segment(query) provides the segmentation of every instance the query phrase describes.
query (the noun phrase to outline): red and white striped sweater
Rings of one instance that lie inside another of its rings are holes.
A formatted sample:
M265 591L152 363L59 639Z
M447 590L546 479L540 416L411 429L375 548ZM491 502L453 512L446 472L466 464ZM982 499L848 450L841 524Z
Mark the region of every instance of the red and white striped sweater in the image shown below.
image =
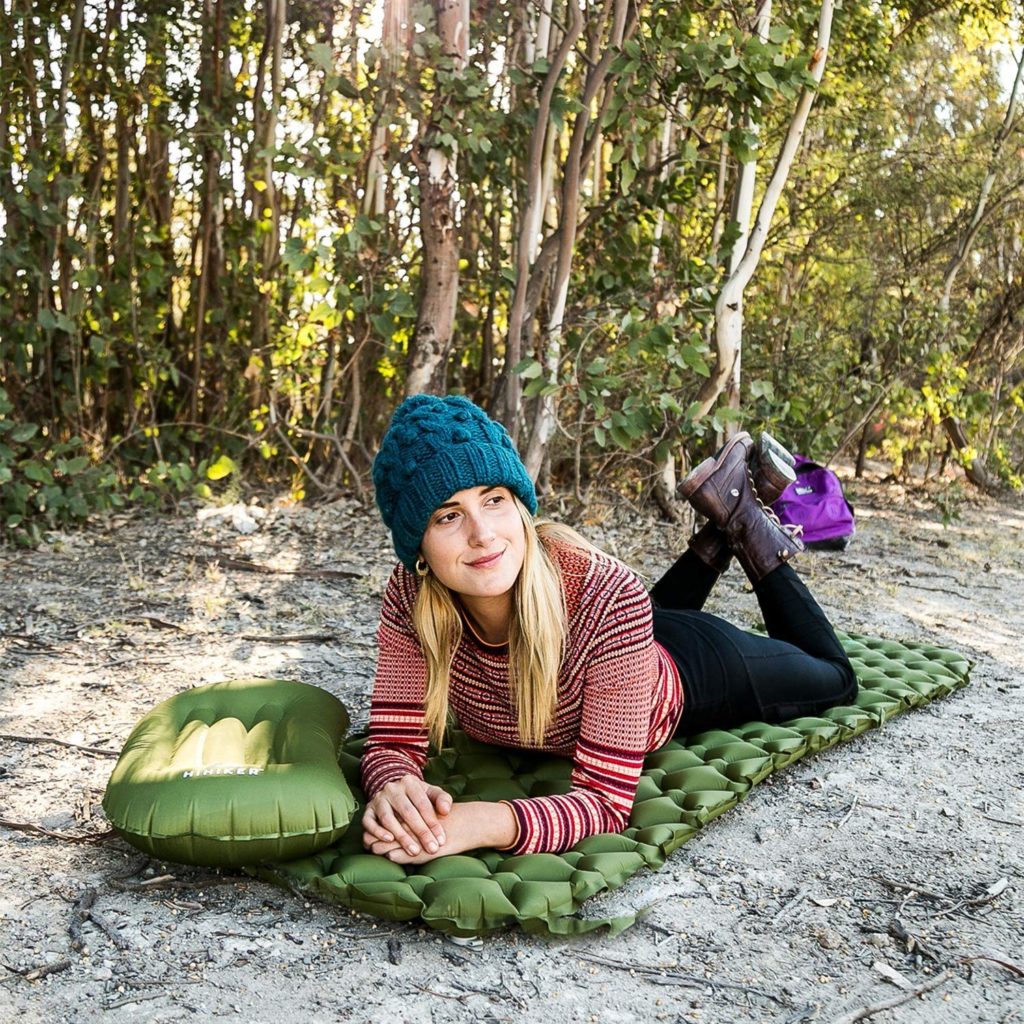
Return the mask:
M563 795L510 800L520 828L512 853L559 852L591 834L622 831L628 821L645 754L661 746L672 736L682 711L682 690L677 669L668 654L653 640L651 601L636 575L609 557L558 544L549 546L561 569L567 609L568 637L560 672L556 715L541 745L523 744L508 687L508 650L483 646L467 628L452 663L449 703L461 728L474 739L502 746L541 750L573 758L570 793ZM428 669L411 618L419 579L399 564L390 578L384 597L378 634L379 658L371 705L369 736L361 764L363 785L369 799L387 782L411 773L421 777L428 746L423 710Z

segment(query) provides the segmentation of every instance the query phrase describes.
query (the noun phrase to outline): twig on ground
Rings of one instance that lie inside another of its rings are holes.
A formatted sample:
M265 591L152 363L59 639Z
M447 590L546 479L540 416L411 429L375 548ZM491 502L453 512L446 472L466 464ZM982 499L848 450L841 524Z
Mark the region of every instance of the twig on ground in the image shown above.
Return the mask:
M154 626L158 628L171 630L184 633L188 632L187 628L178 623L173 622L166 620L154 615L142 613L116 617L113 621L123 622L130 624L145 624Z
M0 827L6 828L13 831L18 831L40 835L66 842L81 844L94 844L102 842L115 835L114 829L108 829L102 832L83 835L75 835L53 831L31 823L20 823L0 818Z
M74 905L68 928L71 948L77 951L83 950L87 944L82 929L83 923L89 919L91 910L97 896L96 888L89 888L84 891Z
M799 889L795 896L784 905L776 914L772 919L771 924L776 924L785 917L788 916L797 905L804 900L810 890L805 886Z
M935 917L943 917L968 907L978 907L990 904L1008 888L1009 883L1007 878L1002 878L996 883L989 887L985 895L957 901L954 905L937 913Z
M717 979L681 973L667 966L649 965L636 962L619 961L591 954L571 953L577 959L600 965L633 972L647 977L656 984L731 990L759 996L786 1006L787 1000L767 991L738 983L721 981Z
M32 969L25 971L15 971L22 975L26 981L36 981L53 974L61 972L70 968L72 964L71 960L67 959L63 959L58 961Z
M854 813L858 805L859 800L859 796L855 795L849 808L837 827L838 829L842 829L847 823Z
M0 638L4 638L13 640L41 650L46 650L51 649L52 645L33 634L22 633L0 632Z
M137 854L123 872L108 877L108 882L117 882L136 877L150 862L150 858L145 855L139 855Z
M1009 825L1024 827L1024 820L1002 818L986 814L982 816L987 820Z
M127 996L120 999L110 1002L104 1004L104 1009L110 1010L134 1003L148 1001L167 996L168 992L153 992L155 993L139 994Z
M233 884L243 879L230 876L210 876L196 880L181 880L170 874L165 874L139 882L131 883L115 878L108 879L108 883L112 888L125 892L139 892L158 888L177 889L192 889Z
M258 635L250 634L242 634L237 638L247 641L273 644L296 643L318 643L333 642L339 639L338 634L326 633L306 634Z
M89 915L90 921L101 930L116 948L120 950L125 950L130 948L131 944L105 916L95 909L91 909Z
M970 956L961 958L959 963L969 964L979 960L990 961L1004 967L1019 977L1024 978L1024 968L1007 958L987 953L981 953Z
M422 992L430 995L451 1000L464 1002L468 995L477 993L454 994L450 994L438 992L414 982L413 987Z
M971 597L952 588L944 587L932 587L920 584L911 583L901 579L897 584L899 586L927 591L931 591L954 596L970 603Z
M172 909L191 911L199 911L204 909L204 904L195 901L185 900L165 899L164 904ZM293 938L286 934L286 938Z
M172 874L163 874L128 886L127 888L145 890L163 886L169 883L178 881Z
M137 625L142 624L182 633L189 633L188 629L179 624L168 621L153 615L143 614L129 614L131 615L113 616L109 618L85 623L77 627L76 635L80 636L86 630L100 626L109 626L115 624Z
M953 969L948 969L927 982L891 999L872 1004L865 1005L833 1020L830 1024L853 1024L883 1011L897 1007L938 987L948 981L954 974Z
M919 895L915 890L909 890L899 903L895 912L895 919L898 921L900 917L904 912L906 907L909 902Z
M506 999L517 1004L520 1009L524 1008L502 979L502 987L505 991L504 997L500 989L469 985L457 977L452 977L447 981L453 987L468 995L481 995L495 1002Z
M298 568L294 569L280 569L243 559L220 555L206 555L196 554L191 557L194 562L201 564L217 564L224 568L273 575L292 575L304 578L331 579L362 579L363 573L344 570Z
M809 1004L790 1016L779 1022L779 1024L810 1024L818 1008L816 1004Z
M99 755L115 757L119 756L118 752L62 740L56 738L43 736L26 736L11 734L0 734L0 740L4 740L29 744L50 744Z
M910 953L915 951L937 963L941 963L943 961L920 936L910 932L898 917L893 917L889 924L888 931L890 935L904 943L907 952Z
M871 876L874 880L891 889L900 891L909 892L928 897L933 899L952 903L953 901L948 896L937 893L915 883L909 883L898 882L887 879L882 876Z

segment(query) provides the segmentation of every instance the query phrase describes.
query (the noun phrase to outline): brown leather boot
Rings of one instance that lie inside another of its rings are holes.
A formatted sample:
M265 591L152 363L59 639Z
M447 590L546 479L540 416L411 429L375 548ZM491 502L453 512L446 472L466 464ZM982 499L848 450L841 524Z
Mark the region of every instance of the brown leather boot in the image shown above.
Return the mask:
M756 494L748 461L754 446L748 434L738 434L715 457L705 460L686 479L680 487L680 494L722 534L728 546L737 557L752 583L756 583L803 548L803 544L785 530Z
M793 468L794 460L792 455L767 432L762 432L759 442L753 447L749 462L755 493L764 505L771 505L796 478ZM724 535L715 523L709 521L690 538L688 546L701 561L720 574L727 569L732 553Z

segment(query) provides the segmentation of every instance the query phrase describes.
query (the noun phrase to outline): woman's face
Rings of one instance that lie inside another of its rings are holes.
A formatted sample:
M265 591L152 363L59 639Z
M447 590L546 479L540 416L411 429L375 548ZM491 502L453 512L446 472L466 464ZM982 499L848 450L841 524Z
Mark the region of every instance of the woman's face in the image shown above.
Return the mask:
M510 491L503 486L480 487L458 491L432 514L421 544L422 555L439 581L457 594L469 597L495 597L511 591L522 567L525 550L525 527Z

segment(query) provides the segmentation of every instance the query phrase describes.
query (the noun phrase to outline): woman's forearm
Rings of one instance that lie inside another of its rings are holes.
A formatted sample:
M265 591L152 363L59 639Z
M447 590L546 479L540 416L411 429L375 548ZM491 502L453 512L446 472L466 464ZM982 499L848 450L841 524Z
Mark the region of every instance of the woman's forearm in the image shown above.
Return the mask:
M519 827L517 818L511 806L504 802L478 802L459 806L477 809L475 813L480 819L480 833L483 841L478 846L502 850L511 847L518 839Z

